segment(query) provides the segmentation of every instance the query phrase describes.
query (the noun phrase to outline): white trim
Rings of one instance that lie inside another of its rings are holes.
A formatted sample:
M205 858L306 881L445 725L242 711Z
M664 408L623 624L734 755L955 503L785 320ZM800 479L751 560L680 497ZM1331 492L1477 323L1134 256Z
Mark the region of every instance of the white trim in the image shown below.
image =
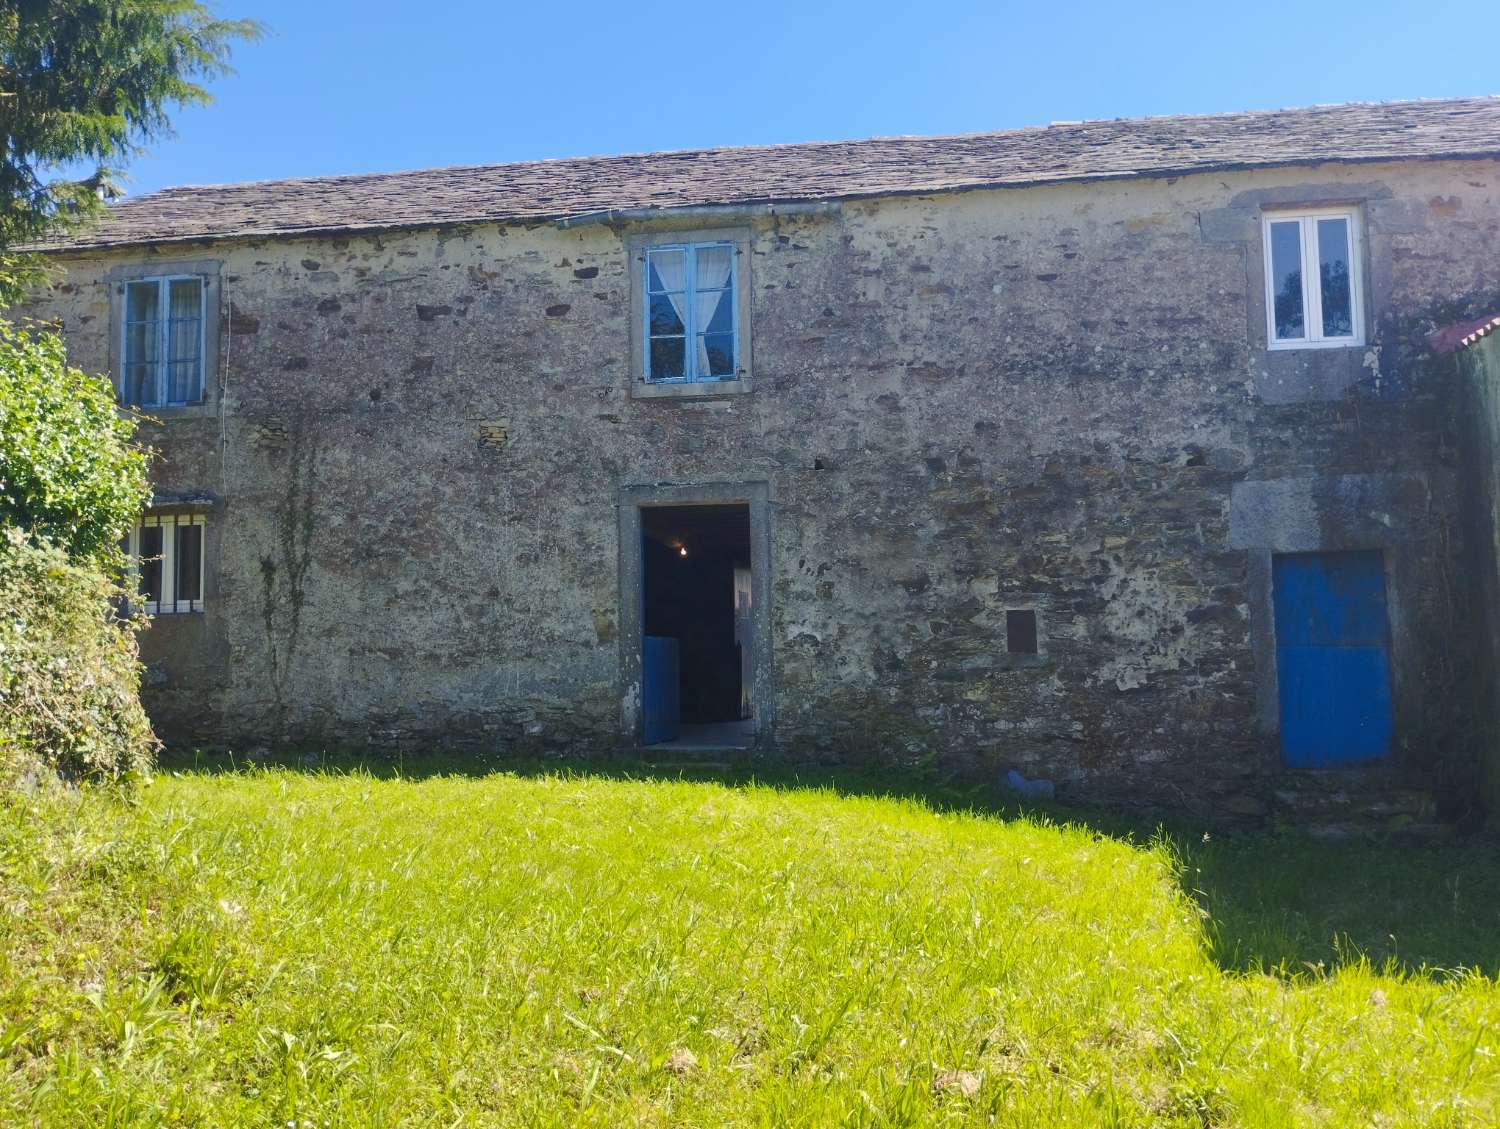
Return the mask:
M162 535L161 576L161 601L143 600L138 606L148 615L191 613L204 611L204 590L207 548L206 522L203 514L147 514L131 531L126 539L128 589L133 594L139 594L139 586L142 530L146 528L160 528L173 531ZM200 529L198 599L177 599L176 557L177 539L174 532L180 527L196 527Z
M1273 350L1347 348L1363 346L1365 342L1365 311L1363 287L1364 262L1362 230L1358 207L1341 207L1263 211L1262 216L1262 234L1265 286L1267 348ZM1317 221L1324 219L1346 219L1349 243L1351 325L1352 335L1326 337L1323 332L1320 259L1317 241ZM1271 228L1274 223L1296 222L1299 227L1304 337L1277 339L1275 319L1275 279L1272 253Z

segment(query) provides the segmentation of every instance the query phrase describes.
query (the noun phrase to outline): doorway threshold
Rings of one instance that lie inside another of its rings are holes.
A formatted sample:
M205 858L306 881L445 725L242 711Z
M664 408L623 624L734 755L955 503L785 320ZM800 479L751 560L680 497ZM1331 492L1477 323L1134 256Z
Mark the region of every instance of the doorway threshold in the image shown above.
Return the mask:
M680 726L678 737L670 741L655 743L644 748L649 751L724 751L745 750L751 747L755 731L754 720L740 720L709 724L695 724L685 723Z

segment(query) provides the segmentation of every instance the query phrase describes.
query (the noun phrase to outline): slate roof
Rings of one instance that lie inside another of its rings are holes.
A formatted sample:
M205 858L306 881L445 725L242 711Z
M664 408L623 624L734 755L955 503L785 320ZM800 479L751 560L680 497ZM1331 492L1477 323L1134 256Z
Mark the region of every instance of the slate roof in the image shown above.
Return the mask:
M115 203L111 217L90 233L50 246L74 248L422 227L471 222L538 223L622 210L823 201L1110 179L1174 176L1197 172L1320 163L1500 156L1500 96L1396 103L1370 103L1211 115L1055 123L1051 126L947 137L899 138L694 150L168 189Z

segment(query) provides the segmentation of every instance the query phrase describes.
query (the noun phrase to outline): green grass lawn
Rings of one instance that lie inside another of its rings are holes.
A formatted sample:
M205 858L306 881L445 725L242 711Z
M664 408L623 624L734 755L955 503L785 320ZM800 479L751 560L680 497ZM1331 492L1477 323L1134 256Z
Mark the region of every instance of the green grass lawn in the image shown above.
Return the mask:
M1166 840L1009 814L935 792L924 801L798 785L521 774L400 778L277 771L163 774L130 804L93 792L0 802L0 1125L174 1125L541 1125L1470 1126L1500 1119L1500 882L1491 845L1312 844L1292 838Z

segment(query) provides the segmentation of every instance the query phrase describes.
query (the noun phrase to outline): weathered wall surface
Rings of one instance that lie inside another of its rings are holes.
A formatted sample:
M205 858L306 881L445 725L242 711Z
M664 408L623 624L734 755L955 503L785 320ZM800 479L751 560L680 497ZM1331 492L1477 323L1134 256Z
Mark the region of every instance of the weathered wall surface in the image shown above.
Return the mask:
M940 757L1054 777L1076 793L1257 812L1280 775L1267 638L1269 553L1280 549L1276 505L1290 506L1297 548L1391 548L1401 772L1426 773L1448 742L1468 628L1458 599L1454 395L1424 355L1428 329L1500 298L1500 171L1492 162L1315 168L850 203L825 214L751 221L753 392L690 402L629 396L629 277L623 237L639 227L491 228L166 249L158 258L222 262L220 373L209 403L153 425L161 492L211 491L208 612L152 628L153 710L175 739L474 739L599 747L622 739L616 503L626 485L761 481L768 484L776 746L813 757ZM1364 206L1373 343L1364 349L1270 354L1265 347L1259 208L1336 200ZM77 364L106 366L110 269L135 258L77 259L35 312L62 320ZM1005 610L1037 608L1044 656L1020 659L1004 651Z
M1468 507L1470 560L1477 591L1474 620L1477 627L1477 701L1472 714L1473 740L1478 747L1487 806L1492 813L1500 809L1500 336L1492 333L1458 354L1462 392L1465 498Z

